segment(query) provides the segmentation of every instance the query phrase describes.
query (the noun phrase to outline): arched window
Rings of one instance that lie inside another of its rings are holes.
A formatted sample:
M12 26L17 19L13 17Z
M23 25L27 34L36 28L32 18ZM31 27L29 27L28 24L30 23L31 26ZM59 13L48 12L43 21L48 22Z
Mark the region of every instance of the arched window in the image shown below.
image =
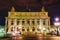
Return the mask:
M27 24L31 25L30 24L30 21L28 19Z
M11 24L12 26L14 24L12 19Z
M20 30L17 26L17 31L21 31Z
M43 22L43 25L47 25L45 23L45 19Z
M13 27L11 27L11 31L13 32Z
M6 32L8 32L8 28L7 27Z
M22 25L26 24L25 23L25 21L22 21Z
M24 27L23 29L22 27L22 31L25 31Z
M27 30L29 33L29 28Z
M33 20L32 22L33 26L35 23Z
M39 27L37 30L40 31Z
M20 19L17 19L17 25L19 25L20 21Z
M32 31L35 31L35 28L33 26Z
M40 25L40 21L38 19L37 24Z
M19 25L20 21L17 21L17 25Z

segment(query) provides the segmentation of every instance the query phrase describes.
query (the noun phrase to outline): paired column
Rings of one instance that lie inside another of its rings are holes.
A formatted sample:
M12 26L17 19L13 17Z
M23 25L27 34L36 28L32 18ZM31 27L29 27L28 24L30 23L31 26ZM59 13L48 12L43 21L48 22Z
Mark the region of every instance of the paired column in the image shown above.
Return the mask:
M11 19L8 19L8 32L11 32Z

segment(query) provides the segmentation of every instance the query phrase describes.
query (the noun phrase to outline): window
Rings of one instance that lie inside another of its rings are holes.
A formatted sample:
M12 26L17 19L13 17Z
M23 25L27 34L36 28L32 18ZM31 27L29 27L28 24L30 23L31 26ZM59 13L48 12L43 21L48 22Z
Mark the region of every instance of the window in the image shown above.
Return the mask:
M8 28L7 27L6 32L8 32Z
M45 25L45 19L43 22L43 25Z
M29 31L29 28L26 30Z
M17 31L21 31L20 30L17 26Z
M22 30L23 31L25 31L24 27Z
M19 25L20 21L17 21L17 25Z
M33 26L32 31L35 31L35 28Z
M19 25L20 21L20 19L17 19L17 25Z
M13 27L11 27L11 31L13 32Z
M14 24L12 19L11 24L12 26Z
M33 20L32 22L33 26L35 22Z
M30 24L30 21L27 21L27 24Z
M25 23L25 21L22 21L22 25L26 24Z
M37 30L40 31L39 27Z
M37 21L38 26L40 23L40 21Z

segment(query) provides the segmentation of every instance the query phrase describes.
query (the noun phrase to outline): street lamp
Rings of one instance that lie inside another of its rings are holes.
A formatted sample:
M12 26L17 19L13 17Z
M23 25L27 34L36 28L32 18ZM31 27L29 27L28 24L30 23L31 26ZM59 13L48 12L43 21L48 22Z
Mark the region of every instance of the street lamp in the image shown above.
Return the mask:
M58 16L57 18L56 16L55 21L58 22L59 20Z
M57 28L57 37L59 35L58 28L60 25L59 18L55 18L55 20L54 24Z

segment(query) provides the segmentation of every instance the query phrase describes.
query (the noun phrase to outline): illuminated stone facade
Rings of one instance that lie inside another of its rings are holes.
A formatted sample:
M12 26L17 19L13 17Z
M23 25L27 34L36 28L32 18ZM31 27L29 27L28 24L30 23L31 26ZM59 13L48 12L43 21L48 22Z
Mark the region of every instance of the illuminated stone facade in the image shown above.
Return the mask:
M38 33L44 33L44 31L48 32L48 28L50 27L50 17L48 17L48 12L46 12L43 6L40 12L15 12L15 10L13 6L10 13L9 11L8 13L8 17L6 17L5 27L7 32L7 33L14 34L23 34L27 32Z

